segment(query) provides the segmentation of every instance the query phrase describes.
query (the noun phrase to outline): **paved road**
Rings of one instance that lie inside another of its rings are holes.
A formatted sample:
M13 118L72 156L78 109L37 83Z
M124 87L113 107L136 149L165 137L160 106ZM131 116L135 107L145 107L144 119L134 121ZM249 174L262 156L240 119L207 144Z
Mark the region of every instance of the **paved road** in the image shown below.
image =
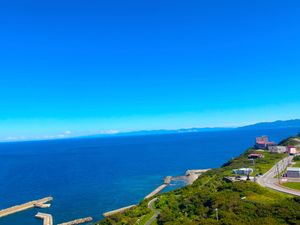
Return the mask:
M158 199L159 198L156 198L152 199L150 202L149 200L148 207L153 213L154 211L154 215L144 224L147 225L151 225L151 223L155 221L160 213L158 210L153 207L153 205Z
M257 183L264 187L265 187L282 192L293 195L298 196L300 196L300 191L295 190L291 189L278 185L278 179L273 177L277 176L279 170L279 174L285 170L288 165L289 165L293 158L293 156L289 156L281 160L277 163L266 173L262 176L257 179Z

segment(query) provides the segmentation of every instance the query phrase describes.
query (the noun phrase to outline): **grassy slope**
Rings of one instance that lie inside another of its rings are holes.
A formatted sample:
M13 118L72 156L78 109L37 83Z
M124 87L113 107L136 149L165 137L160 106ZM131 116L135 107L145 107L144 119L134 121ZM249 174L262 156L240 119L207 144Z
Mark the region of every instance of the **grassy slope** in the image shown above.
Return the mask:
M285 182L287 183L283 183L282 185L293 189L300 190L300 182ZM295 164L293 164L293 167L300 167L300 156L296 156L294 159Z
M293 189L300 190L300 182L285 182L287 183L283 183L282 185Z
M295 156L293 160L295 163L293 166L294 167L300 167L300 156Z
M160 195L159 200L155 207L160 210L161 214L158 219L157 224L174 225L178 224L182 225L185 224L189 225L198 224L232 224L236 225L241 224L247 225L264 224L300 224L300 198L293 198L290 196L261 187L257 184L250 181L229 183L225 182L223 178L231 173L232 169L251 166L252 162L247 159L247 155L255 150L249 149L242 155L226 163L220 168L209 171L205 173L192 185ZM143 201L139 206L122 214L117 214L98 223L98 225L129 224L144 224L137 221L142 218L148 217L151 213L147 207L147 201ZM256 169L255 173L264 173L273 166L275 162L281 159L285 155L275 154L271 154L264 152L265 158L256 160ZM218 208L219 216L219 221L216 220L216 208ZM286 143L290 140L286 140Z

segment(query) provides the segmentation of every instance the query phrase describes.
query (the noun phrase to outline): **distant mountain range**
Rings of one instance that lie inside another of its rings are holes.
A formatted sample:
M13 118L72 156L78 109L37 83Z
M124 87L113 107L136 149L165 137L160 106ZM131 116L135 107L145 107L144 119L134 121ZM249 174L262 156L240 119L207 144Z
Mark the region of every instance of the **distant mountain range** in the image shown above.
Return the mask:
M273 122L264 122L251 125L245 126L238 128L239 129L259 129L271 129L288 128L300 128L300 119L295 119L293 120L288 120L284 121L280 120Z
M19 138L17 137L12 139L8 139L0 140L0 142L10 142L23 141L46 140L56 139L77 138L93 138L108 137L131 136L153 135L166 134L188 133L205 132L223 131L234 130L265 130L270 129L293 128L299 128L300 132L300 119L295 119L289 120L284 121L280 120L272 122L263 122L245 126L239 127L216 127L194 128L186 128L170 130L171 129L149 130L145 130L125 132L119 132L115 130L110 130L102 131L98 133L86 135L76 135L70 132L66 132L60 135L49 137L42 137L44 136L38 137Z
M288 120L284 121L280 120L273 122L263 122L245 126L235 128L217 127L195 128L178 129L172 130L163 129L157 130L146 130L127 132L123 132L111 134L99 134L88 136L89 137L93 137L114 136L132 136L145 135L166 134L184 133L199 132L219 131L230 130L238 129L243 130L251 130L270 129L291 128L300 128L300 119L295 119L293 120Z
M234 129L232 128L225 128L217 127L211 128L207 127L209 128L192 128L169 130L165 129L157 130L145 130L122 133L118 133L114 135L125 135L123 134L130 135L143 135L160 134L165 134L182 133L200 132L216 131L227 130Z

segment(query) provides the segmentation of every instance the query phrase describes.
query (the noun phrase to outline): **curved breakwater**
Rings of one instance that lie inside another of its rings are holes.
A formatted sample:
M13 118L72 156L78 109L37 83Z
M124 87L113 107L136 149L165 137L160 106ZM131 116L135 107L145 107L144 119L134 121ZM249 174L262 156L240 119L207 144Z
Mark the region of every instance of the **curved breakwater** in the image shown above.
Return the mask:
M149 194L143 199L149 199L153 197L164 189L170 184L172 180L181 180L185 181L187 185L189 185L193 183L201 174L211 169L199 169L197 170L187 170L185 174L186 175L171 177L173 176L169 176L165 177L164 182L164 183L155 189ZM123 212L136 206L137 205L133 205L125 207L124 207L114 210L107 212L103 214L104 217L108 217L114 215L114 214Z

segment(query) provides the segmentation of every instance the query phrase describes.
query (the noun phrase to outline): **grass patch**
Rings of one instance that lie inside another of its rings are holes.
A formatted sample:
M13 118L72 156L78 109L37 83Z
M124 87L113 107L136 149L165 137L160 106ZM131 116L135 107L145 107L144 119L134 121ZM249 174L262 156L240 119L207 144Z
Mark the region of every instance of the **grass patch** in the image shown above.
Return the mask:
M255 170L256 173L260 173L264 174L265 173L272 168L275 164L275 163L279 161L287 156L286 154L272 154L268 152L263 152L264 158L258 159L254 162L256 163Z
M300 182L286 182L282 184L284 186L292 189L299 190L300 192Z
M287 199L285 198L293 197L284 193L278 192L273 190L267 189L260 187L261 189L261 191L257 193L252 193L247 196L246 200L248 200L259 203L264 203L268 204L276 202L280 200Z
M300 167L300 162L298 161L294 164L292 164L292 167Z
M136 224L138 225L144 225L154 214L154 212L150 212L152 213L142 216L141 220Z
M239 157L232 160L225 164L223 165L225 166L229 166L233 169L237 169L243 167L248 167L254 169L254 171L251 175L259 174L263 174L265 173L272 168L275 164L275 163L279 161L287 156L287 154L273 154L266 151L261 151L250 148L243 154ZM253 161L248 159L248 155L252 153L256 153L263 154L264 158L255 159L255 160L254 164ZM231 172L232 171L228 170L224 173L226 173L226 175L230 175Z
M151 225L158 225L156 220L152 222Z
M262 202L268 203L276 201L275 200L275 199L269 196L257 194L253 194L248 196L247 195L247 200L249 200L255 202L261 203Z

